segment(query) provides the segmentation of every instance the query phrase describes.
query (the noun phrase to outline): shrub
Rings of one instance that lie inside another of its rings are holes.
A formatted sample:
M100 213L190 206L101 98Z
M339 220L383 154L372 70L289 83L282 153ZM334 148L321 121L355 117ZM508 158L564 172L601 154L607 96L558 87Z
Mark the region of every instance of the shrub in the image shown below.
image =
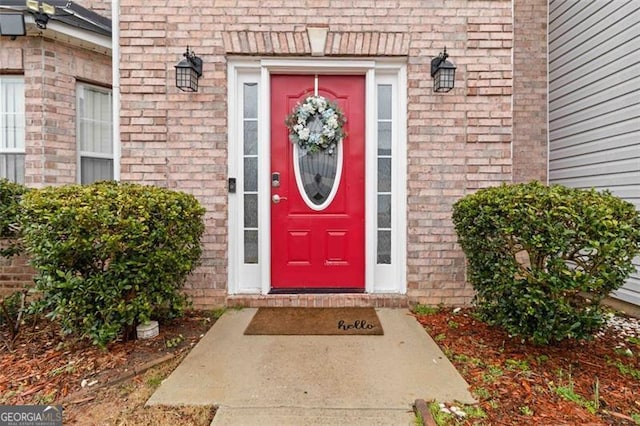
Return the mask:
M122 336L131 336L135 326L151 319L167 319L181 314L186 305L186 298L181 291L187 276L195 267L201 254L200 239L204 229L203 218L204 210L193 196L156 187L114 182L101 182L86 186L74 185L30 191L22 201L24 212L23 229L25 246L37 271L36 283L42 297L35 310L46 312L51 318L59 320L65 332L73 332L92 339L94 344L103 345Z
M24 186L0 177L0 241L0 256L9 257L20 253L21 249L20 238L19 220L20 210L20 201L23 195L28 189Z
M24 289L13 293L4 297L0 296L0 340L9 351L13 351L14 344L19 334L23 320L23 317L26 312L26 301L28 290Z
M567 188L559 185L547 186L534 182L527 184L516 184L484 189L463 198L454 204L453 219L458 238L468 260L468 278L476 291L476 301L481 317L490 323L502 326L512 335L520 335L542 344L569 338L586 338L602 325L603 319L599 304L602 298L621 286L634 268L631 261L640 251L640 215L632 204L605 192Z

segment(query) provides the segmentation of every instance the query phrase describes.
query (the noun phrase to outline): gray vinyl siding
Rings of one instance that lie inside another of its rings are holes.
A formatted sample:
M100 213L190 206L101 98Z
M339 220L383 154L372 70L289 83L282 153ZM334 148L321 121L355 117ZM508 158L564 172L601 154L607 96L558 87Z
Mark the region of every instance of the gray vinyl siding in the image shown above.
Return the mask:
M550 134L549 173L550 182L572 187L605 189L633 203L640 211L640 0L549 0L549 130ZM637 268L624 287L613 294L616 298L640 305L640 257L633 260Z

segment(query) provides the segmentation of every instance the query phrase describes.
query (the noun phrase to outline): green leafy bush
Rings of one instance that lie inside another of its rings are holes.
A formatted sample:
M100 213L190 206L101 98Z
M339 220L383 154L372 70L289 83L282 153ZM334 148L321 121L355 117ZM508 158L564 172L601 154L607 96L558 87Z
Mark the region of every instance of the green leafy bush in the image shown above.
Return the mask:
M19 220L20 210L20 201L23 195L28 189L24 186L0 177L0 241L0 256L9 257L20 253L21 249L20 238Z
M200 239L204 230L203 216L204 210L193 196L156 187L114 182L100 182L86 186L73 185L61 187L50 187L29 192L23 199L24 219L22 224L25 246L38 273L35 284L43 296L36 308L61 323L63 330L91 338L95 344L103 345L118 338L131 336L136 325L152 319L167 319L181 314L186 306L186 298L181 291L187 276L197 264L201 253Z
M23 290L14 292L8 296L0 297L0 341L9 351L13 351L14 344L19 334L23 320L23 316L27 313L26 304L27 295L29 291L25 289Z
M512 335L520 335L542 344L569 338L586 338L602 325L603 319L599 304L602 298L621 286L634 268L631 261L640 251L640 215L631 204L608 193L568 188L559 185L547 186L534 182L527 184L516 184L484 189L463 198L454 204L453 219L458 238L468 260L468 278L476 291L476 301L481 317L488 322L502 326Z

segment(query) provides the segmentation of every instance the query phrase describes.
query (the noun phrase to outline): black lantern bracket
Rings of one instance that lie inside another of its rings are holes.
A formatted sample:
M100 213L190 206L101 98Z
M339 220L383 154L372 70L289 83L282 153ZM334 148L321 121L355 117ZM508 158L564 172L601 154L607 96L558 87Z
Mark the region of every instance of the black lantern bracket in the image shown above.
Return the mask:
M449 56L445 49L436 57L431 60L431 68L430 72L434 82L434 91L439 92L447 92L453 89L455 80L455 72L456 68L454 64L447 60Z
M198 77L202 77L202 70L203 62L201 58L200 57L196 56L194 52L189 50L189 46L187 46L186 51L183 55L191 64Z
M183 91L197 91L198 87L198 80L202 75L203 62L201 58L195 55L195 53L187 46L186 51L183 55L183 59L179 63L175 65L176 71L176 86Z
M445 62L449 55L446 51L446 46L443 51L436 57L432 59L431 64L431 74L432 78L435 75L439 68L442 63Z

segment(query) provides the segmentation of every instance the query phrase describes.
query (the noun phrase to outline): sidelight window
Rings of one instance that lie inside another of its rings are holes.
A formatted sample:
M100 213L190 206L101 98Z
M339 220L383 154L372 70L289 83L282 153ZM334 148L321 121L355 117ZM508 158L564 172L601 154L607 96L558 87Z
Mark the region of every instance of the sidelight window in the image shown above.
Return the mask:
M391 264L392 206L392 142L393 138L392 129L392 86L388 84L378 84L377 89L377 139L378 143L377 150L377 264Z
M243 144L243 178L244 186L243 190L244 210L244 264L257 264L259 259L258 254L258 216L259 212L258 203L258 84L254 82L243 83L242 132Z

